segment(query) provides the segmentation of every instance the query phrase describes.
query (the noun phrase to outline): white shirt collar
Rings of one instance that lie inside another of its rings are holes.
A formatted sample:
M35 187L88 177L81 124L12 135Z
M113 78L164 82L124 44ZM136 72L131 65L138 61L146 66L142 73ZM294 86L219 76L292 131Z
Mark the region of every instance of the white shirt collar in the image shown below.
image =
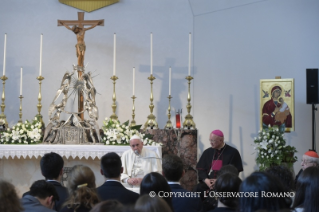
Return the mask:
M176 184L180 185L180 182L174 182L168 181L168 184Z

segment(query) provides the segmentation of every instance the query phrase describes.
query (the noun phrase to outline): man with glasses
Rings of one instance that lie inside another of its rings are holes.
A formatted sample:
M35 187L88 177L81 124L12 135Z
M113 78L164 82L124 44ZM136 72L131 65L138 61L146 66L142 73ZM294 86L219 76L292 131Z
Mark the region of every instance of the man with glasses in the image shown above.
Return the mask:
M156 152L143 148L143 142L139 136L135 135L130 138L130 145L131 149L125 151L121 157L123 171L121 176L121 180L124 185L128 188L132 188L133 191L138 192L142 180L145 175L151 172L155 172L162 173L161 159Z
M209 139L211 147L205 150L202 155L198 162L196 167L198 171L198 177L199 183L197 187L197 191L201 191L202 192L207 191L213 189L217 176L217 174L221 167L230 164L236 167L239 172L243 171L242 161L238 150L231 146L226 144L224 141L224 136L222 131L218 130L215 130L211 132Z

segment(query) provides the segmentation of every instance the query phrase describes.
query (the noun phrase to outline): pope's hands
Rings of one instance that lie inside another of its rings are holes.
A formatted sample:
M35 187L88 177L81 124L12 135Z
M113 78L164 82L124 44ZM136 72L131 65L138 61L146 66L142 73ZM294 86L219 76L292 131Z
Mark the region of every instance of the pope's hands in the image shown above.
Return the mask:
M142 180L142 178L130 178L127 180L128 184L133 185L140 185Z

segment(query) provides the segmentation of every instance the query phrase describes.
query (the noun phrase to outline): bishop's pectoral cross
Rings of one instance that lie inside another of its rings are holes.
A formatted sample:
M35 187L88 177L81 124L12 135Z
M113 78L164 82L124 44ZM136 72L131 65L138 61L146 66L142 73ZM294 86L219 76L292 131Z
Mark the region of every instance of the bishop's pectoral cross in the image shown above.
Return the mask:
M85 31L86 31L93 28L97 26L104 26L104 20L84 20L84 12L78 12L78 20L58 20L58 26L64 26L75 33L77 38L76 50L76 54L78 59L78 64L76 64L80 67L84 67L84 58L86 47L84 40ZM83 111L84 107L83 106L83 93L79 90L78 97L78 111L79 113ZM82 75L82 70L78 70L78 78L80 79ZM83 121L84 119L84 113L81 113L80 116ZM83 27L88 26L90 27L85 28Z

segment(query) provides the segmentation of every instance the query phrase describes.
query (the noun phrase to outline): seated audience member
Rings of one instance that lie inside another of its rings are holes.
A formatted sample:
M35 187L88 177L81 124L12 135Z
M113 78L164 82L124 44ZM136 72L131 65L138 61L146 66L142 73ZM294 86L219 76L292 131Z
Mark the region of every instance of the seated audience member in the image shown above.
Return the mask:
M242 181L239 177L233 174L229 173L225 173L217 177L217 179L215 185L215 192L220 193L225 192L229 192L235 194L237 194L239 190L240 185ZM210 210L213 212L236 211L238 204L239 197L235 197L221 196L223 197L218 197L218 201L217 206L214 210Z
M296 188L296 192L295 199L293 204L293 208L298 212L304 211L307 212L315 212L319 211L319 202L317 199L319 196L319 167L308 167L303 171L298 179Z
M172 191L165 178L160 174L156 172L151 172L144 177L141 183L140 192L140 196L144 195L149 195L150 193L151 192L158 196L162 197L167 203L170 207L172 211L174 211L172 203L172 199L170 195L164 195L164 194Z
M213 189L218 173L221 168L226 165L231 164L235 166L240 173L243 169L241 157L237 149L229 145L224 142L224 136L222 131L218 130L215 130L210 133L209 139L211 147L205 150L199 160L196 167L198 171L198 179L200 183L197 186L197 191L202 193L201 196L204 201L204 192Z
M63 186L61 184L64 163L63 159L59 154L52 152L51 153L47 153L41 158L40 163L41 172L47 182L51 183L55 188L58 194L59 198L59 199L55 204L54 210L58 211L59 210L61 209L62 205L66 200L68 196L68 192L66 188ZM22 195L24 196L30 193L28 192L27 192Z
M173 195L172 198L173 207L175 212L194 211L199 211L201 208L201 200L199 196L191 196L189 191L186 190L182 188L179 182L182 177L185 173L183 164L182 159L175 155L167 155L163 158L162 165L163 175L166 179L172 191L176 194L181 196L177 196Z
M52 184L47 182L44 180L38 180L33 183L30 188L29 194L25 195L21 200L22 206L24 208L23 212L54 212L53 208L56 200L60 199L59 198L55 188Z
M140 212L173 212L167 202L161 198L157 196L151 197L147 194L143 195L138 199L138 200L135 205L135 209Z
M101 202L94 206L90 212L121 212L124 208L123 204L116 200L108 200Z
M93 172L89 167L81 165L75 165L71 170L68 177L68 182L67 186L69 193L69 197L67 201L63 205L64 207L59 212L89 212L99 201L96 191L95 176Z
M290 202L290 198L271 196L265 196L265 193L269 192L269 194L276 193L284 193L285 191L283 186L281 182L276 180L274 177L264 172L254 172L248 177L243 181L240 187L239 192L250 193L258 193L249 197L242 195L239 198L239 212L253 212L259 210L277 211L289 208ZM286 200L289 199L289 201Z
M6 181L2 180L0 180L0 211L3 212L19 212L23 211L23 209L21 205L20 200L17 194L14 186L10 183Z
M217 180L219 176L226 173L230 173L236 175L234 176L239 176L239 174L238 170L235 166L231 164L227 164L227 165L221 167L221 168L217 174Z
M100 199L101 201L106 200L113 199L117 200L123 204L123 205L134 204L139 197L140 196L136 193L127 189L121 184L120 179L121 173L123 169L120 157L116 153L112 152L104 155L101 159L101 174L105 176L106 181L104 184L97 188L97 192Z
M294 181L293 174L289 169L288 167L279 165L277 166L272 166L266 169L265 172L275 177L279 180L280 180L284 187L285 191L289 191L287 192L293 191L295 190L295 186Z
M301 164L302 168L298 173L296 176L295 181L295 185L297 182L298 178L300 175L307 167L316 166L318 167L319 165L319 157L317 153L315 151L311 150L309 151L308 151L303 155Z
M146 149L148 148L143 148L143 142L139 136L135 135L130 138L130 147L132 148L124 152L121 157L122 162L123 170L121 177L121 181L122 181L124 186L129 188L134 191L139 192L139 187L142 180L145 175L151 172L156 172L161 173L162 171L161 162L156 152Z

